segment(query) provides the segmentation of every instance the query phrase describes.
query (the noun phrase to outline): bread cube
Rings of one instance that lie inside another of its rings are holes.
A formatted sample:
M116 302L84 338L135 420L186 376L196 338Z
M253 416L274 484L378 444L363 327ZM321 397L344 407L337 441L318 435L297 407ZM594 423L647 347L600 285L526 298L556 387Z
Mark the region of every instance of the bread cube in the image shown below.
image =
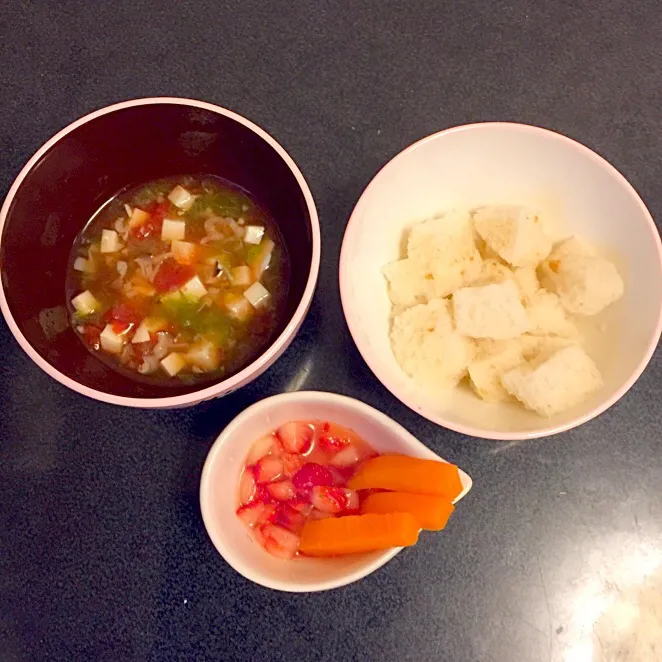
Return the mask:
M391 343L395 358L405 373L411 377L419 386L436 390L452 388L467 374L467 369L475 355L475 345L471 340L461 335L454 329L449 302L442 299L435 299L426 304L419 304L405 310L394 318L391 333Z
M478 347L476 358L469 366L468 371L471 385L479 397L488 402L499 402L511 399L510 394L506 391L501 382L501 375L515 368L524 362L521 347L516 340L503 340L501 341L481 341L477 343Z
M625 287L619 272L611 262L604 258L569 250L567 241L562 243L540 267L541 281L544 287L557 294L563 307L569 312L577 315L590 316L597 314L617 300L623 295ZM572 244L578 246L577 241Z
M407 244L407 255L409 259L423 266L427 273L431 274L435 282L435 296L447 296L456 289L474 281L480 273L482 260L474 242L474 236L470 214L451 211L442 216L422 222L412 227Z
M454 292L452 300L456 327L459 333L474 338L486 338L501 339L514 338L529 330L529 320L525 309L521 302L519 292L515 284L511 279L501 283L482 286L462 288Z
M571 345L557 351L549 357L536 362L525 364L503 374L501 380L505 389L523 403L525 407L547 417L563 412L581 403L593 392L602 386L603 382L599 371L590 357L577 345Z
M537 277L535 267L531 266L526 266L513 269L513 277L516 284L524 301L527 302L531 300L541 287Z
M410 259L405 259L392 262L383 267L382 271L389 284L388 290L389 298L394 305L407 307L426 302L433 298L444 296L442 287L439 287L432 272L423 264Z
M545 232L542 221L537 214L527 208L511 205L488 206L477 209L473 216L474 225L477 232L490 248L496 252L500 257L513 266L535 265L548 255L552 247L552 242Z
M579 337L546 336L542 335L523 334L515 341L519 344L523 356L526 361L537 360L544 356L550 356L558 350L573 344L579 344Z
M550 336L557 336L573 338L578 336L578 331L574 324L568 318L566 312L557 295L541 289L531 297L526 305L526 309L530 324L529 333L533 335Z
M500 261L494 258L487 258L482 261L481 270L477 279L470 284L473 286L484 285L496 283L501 283L506 280L513 279L513 273L509 267L505 265Z

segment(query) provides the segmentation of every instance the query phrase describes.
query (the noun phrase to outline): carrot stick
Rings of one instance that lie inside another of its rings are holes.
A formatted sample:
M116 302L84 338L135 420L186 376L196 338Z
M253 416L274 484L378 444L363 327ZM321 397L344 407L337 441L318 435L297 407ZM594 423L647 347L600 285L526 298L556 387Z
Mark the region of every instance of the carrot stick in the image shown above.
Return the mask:
M418 522L423 529L438 531L443 529L453 511L454 507L446 497L398 492L382 492L369 495L362 504L362 513L369 514L381 514L403 512L410 513Z
M391 514L372 514L331 518L307 522L302 530L299 549L303 554L322 557L365 552L403 546L411 546L417 542L420 527L417 521L408 513L393 513Z
M366 461L348 483L348 487L355 490L375 488L420 494L426 494L444 496L452 501L463 491L458 469L455 465L439 461L427 460L401 455L384 455Z

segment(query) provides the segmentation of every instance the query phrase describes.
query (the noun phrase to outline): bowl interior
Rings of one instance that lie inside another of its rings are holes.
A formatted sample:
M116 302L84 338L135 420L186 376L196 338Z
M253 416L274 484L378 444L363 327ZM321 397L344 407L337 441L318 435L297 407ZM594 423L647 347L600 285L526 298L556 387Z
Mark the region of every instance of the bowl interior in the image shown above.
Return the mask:
M615 401L644 367L659 337L662 284L660 239L641 200L622 176L599 156L574 141L539 128L508 124L486 124L463 127L431 136L398 155L380 171L363 194L352 215L343 244L340 279L344 312L357 346L374 373L397 397L427 418L467 434L499 438L517 438L547 434L576 425ZM605 386L582 405L548 420L515 405L487 404L467 389L456 389L444 395L427 393L413 384L396 363L388 341L390 305L381 268L387 263L400 257L403 234L410 225L452 207L468 208L501 202L535 206L553 220L553 233L559 239L574 233L592 243L617 264L626 282L625 297L585 325L586 349L594 357L603 374Z
M223 177L248 190L271 215L281 231L291 263L291 278L287 309L276 335L282 331L302 299L312 263L312 223L304 195L290 167L266 140L237 119L204 107L179 103L157 102L113 110L80 124L56 141L26 173L7 209L0 244L2 286L14 321L31 346L58 371L83 385L113 395L143 398L169 397L195 391L213 384L167 386L144 384L116 372L90 354L69 326L64 299L67 261L75 236L100 206L125 187L168 176L188 174L210 174Z
M298 592L323 590L344 585L359 579L383 565L401 550L397 549L329 559L302 558L289 562L273 558L258 545L236 515L239 477L248 451L252 442L290 419L324 419L338 422L353 429L380 452L403 453L413 456L437 460L441 459L397 424L383 414L355 400L331 394L302 392L279 395L259 402L240 414L220 435L211 450L204 467L200 492L201 508L204 522L211 539L219 552L233 568L249 579L270 588ZM461 471L464 490L458 499L463 497L471 487L471 478Z

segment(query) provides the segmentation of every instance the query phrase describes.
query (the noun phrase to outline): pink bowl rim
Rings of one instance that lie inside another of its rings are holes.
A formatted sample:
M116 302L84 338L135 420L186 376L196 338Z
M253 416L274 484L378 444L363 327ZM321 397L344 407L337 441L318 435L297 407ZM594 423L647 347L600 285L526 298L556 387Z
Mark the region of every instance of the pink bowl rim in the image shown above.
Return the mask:
M273 148L287 165L296 179L304 197L311 222L312 240L312 253L310 271L300 303L284 330L265 352L243 370L223 381L203 389L182 395L159 398L137 398L114 395L84 386L57 370L38 354L20 331L9 308L3 288L0 284L0 308L12 333L22 348L39 367L60 383L85 396L111 404L142 408L174 408L196 404L204 400L227 394L250 382L272 365L288 346L301 325L311 303L318 277L321 252L320 226L316 207L309 187L303 175L290 155L271 135L251 121L235 112L220 106L199 100L176 97L147 97L120 102L107 106L83 116L59 131L38 149L21 170L11 186L0 211L0 240L9 209L20 186L28 173L39 159L55 144L71 132L88 122L109 113L137 106L163 104L181 105L204 109L227 117L243 125L255 133Z
M425 418L441 426L464 435L492 440L509 441L533 439L551 436L577 427L600 415L624 396L641 375L650 361L659 341L662 330L662 300L659 304L657 324L642 358L630 376L614 394L598 405L566 422L527 432L503 432L460 424L429 411L417 404L413 398L407 396L399 387L388 380L376 363L358 341L358 323L352 316L347 271L347 259L346 243L353 227L359 223L358 218L367 195L381 174L393 164L425 144L450 134L472 131L503 129L538 134L564 144L586 155L600 167L608 171L632 197L640 209L647 225L651 240L656 246L659 266L662 271L662 242L652 216L638 193L621 172L604 158L580 142L552 130L528 124L495 121L466 124L448 128L429 135L413 143L395 155L377 172L363 191L350 216L343 239L339 263L339 284L342 307L350 333L361 355L378 380L401 402Z

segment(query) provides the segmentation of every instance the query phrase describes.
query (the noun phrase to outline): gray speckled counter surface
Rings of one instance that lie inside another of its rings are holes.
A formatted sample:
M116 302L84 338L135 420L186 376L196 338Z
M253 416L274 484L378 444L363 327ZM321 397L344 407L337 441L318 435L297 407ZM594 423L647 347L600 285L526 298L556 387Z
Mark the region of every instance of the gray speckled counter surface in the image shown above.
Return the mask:
M76 117L117 100L154 95L193 96L234 109L266 128L290 151L312 186L322 225L323 263L313 308L295 342L276 366L247 388L224 399L184 411L140 412L107 406L69 392L33 365L0 321L0 658L1 662L61 660L254 660L502 662L579 662L609 659L593 629L627 586L639 584L662 561L662 454L660 450L662 360L659 353L629 395L600 418L558 438L512 445L473 440L436 427L401 405L375 380L359 356L344 325L337 286L337 261L346 219L364 186L384 162L411 142L435 130L465 122L497 119L527 122L558 130L587 144L613 162L637 188L655 216L662 219L662 15L656 0L528 3L524 0L386 3L294 2L59 2L5 1L0 24L0 192L4 195L21 166L46 139ZM206 537L196 500L203 458L220 429L248 403L296 386L354 395L394 417L438 452L470 472L476 485L443 534L432 536L356 585L324 594L284 595L256 587L228 568Z

